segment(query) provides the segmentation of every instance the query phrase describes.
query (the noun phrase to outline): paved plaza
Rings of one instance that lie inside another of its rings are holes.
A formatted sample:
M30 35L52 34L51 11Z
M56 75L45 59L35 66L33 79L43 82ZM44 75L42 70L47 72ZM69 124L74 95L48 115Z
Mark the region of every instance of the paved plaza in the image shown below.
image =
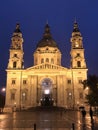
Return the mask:
M33 130L34 128L34 124L36 124L36 130L98 130L98 117L97 115L93 117L93 121L92 122L88 113L87 112L86 117L87 118L83 119L80 111L65 110L61 109L49 109L45 108L47 109L35 109L31 111L23 111L10 113L6 113L0 114L0 130Z

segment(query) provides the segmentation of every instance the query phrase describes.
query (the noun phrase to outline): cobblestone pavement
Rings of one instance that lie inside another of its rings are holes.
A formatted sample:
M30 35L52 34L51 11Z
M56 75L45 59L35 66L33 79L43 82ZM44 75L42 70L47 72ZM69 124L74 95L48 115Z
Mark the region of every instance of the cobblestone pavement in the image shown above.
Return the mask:
M15 112L8 114L0 114L0 130L33 130L34 128L34 124L36 124L36 129L39 130L98 130L98 117L96 116L94 116L92 122L89 116L89 114L87 114L85 119L82 118L80 111L73 111L55 110L36 110L34 111L27 111Z

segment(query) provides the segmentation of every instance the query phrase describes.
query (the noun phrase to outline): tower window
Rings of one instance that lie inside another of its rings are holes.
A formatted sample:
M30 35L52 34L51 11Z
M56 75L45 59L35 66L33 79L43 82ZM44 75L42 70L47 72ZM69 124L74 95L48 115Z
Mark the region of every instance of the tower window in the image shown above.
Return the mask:
M80 53L77 53L77 56L80 56Z
M81 67L81 62L79 61L77 61L77 67Z
M14 54L14 57L17 57L17 54Z
M13 68L16 68L17 62L15 62L17 61L13 62Z
M49 60L50 59L46 58L46 62L49 62Z
M42 63L44 63L44 59L42 57L41 62Z
M54 59L52 57L51 62L53 65L54 63Z
M16 80L12 80L12 84L15 84L16 82Z

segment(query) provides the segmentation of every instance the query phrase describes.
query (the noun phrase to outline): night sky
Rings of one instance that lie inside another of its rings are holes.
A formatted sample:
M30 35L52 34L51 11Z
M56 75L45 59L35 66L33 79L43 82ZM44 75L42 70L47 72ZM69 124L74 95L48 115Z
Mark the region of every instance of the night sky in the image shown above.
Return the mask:
M62 66L67 67L71 66L70 65L70 51L71 45L70 40L73 28L74 21L76 20L79 26L80 31L83 37L83 43L85 50L85 56L88 69L88 74L94 74L98 75L98 22L98 0L0 0L0 61L0 87L1 87L5 86L6 82L6 73L5 71L7 67L8 63L9 55L9 51L11 42L11 38L16 26L16 23L20 23L22 34L23 34L24 42L23 47L24 45L24 64L25 68L32 66L33 66L33 53L39 40L41 40L42 37L44 32L44 28L48 20L49 27L50 25L52 35L55 40L57 43L62 53Z

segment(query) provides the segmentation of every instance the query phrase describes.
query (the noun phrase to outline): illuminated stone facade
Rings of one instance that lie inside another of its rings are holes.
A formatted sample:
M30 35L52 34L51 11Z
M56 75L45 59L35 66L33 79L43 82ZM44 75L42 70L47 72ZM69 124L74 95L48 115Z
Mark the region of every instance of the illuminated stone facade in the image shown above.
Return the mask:
M71 49L70 53L71 57L71 63L70 68L66 68L62 66L61 65L61 53L58 47L56 42L53 39L50 32L50 28L48 24L46 24L45 29L45 33L44 31L43 37L38 43L36 49L34 53L34 65L29 68L24 68L24 62L23 57L24 53L23 48L23 39L19 24L16 25L16 28L12 36L10 49L8 66L6 71L7 71L6 95L6 107L23 107L27 108L28 107L32 107L44 105L51 105L55 106L66 107L78 107L82 105L84 105L85 99L85 92L83 91L83 87L81 83L81 82L87 78L87 69L84 55L84 51L82 37L78 27L78 25L75 21L74 26L74 28L72 33L71 42Z

